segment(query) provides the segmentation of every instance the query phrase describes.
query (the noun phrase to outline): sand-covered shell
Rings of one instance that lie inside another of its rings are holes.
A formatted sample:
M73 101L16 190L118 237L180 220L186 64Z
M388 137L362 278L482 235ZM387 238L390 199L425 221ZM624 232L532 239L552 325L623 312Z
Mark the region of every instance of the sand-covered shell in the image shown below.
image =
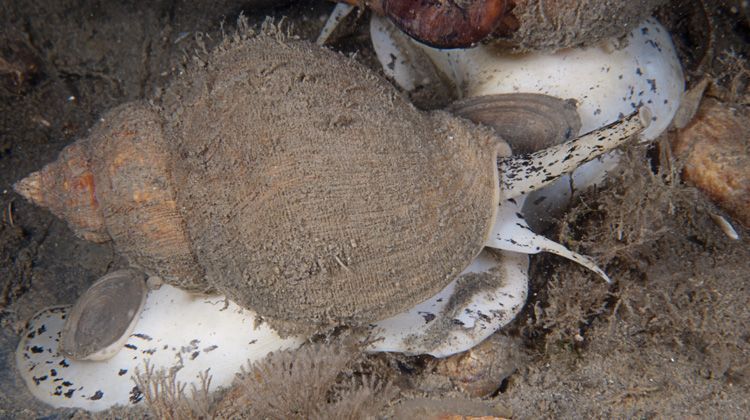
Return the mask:
M76 171L93 174L87 196L94 205L99 236L112 238L119 250L140 267L188 290L215 289L267 318L308 325L339 322L360 323L386 318L429 298L447 285L478 255L489 236L499 200L496 157L509 149L490 131L443 112L427 114L416 109L387 82L346 57L308 43L268 36L223 43L207 60L190 68L166 91L161 109L144 104L129 104L108 112L90 136L71 146L77 158ZM65 207L58 192L43 185L51 172L62 173L72 165L58 161L20 183L17 190L54 210Z
M513 0L514 6L495 33L492 42L499 46L507 46L519 51L544 50L557 50L570 47L593 45L606 38L623 36L652 14L654 9L665 0L618 0L612 1L590 0Z
M196 256L210 282L237 302L273 318L296 322L369 321L392 315L435 294L467 266L484 245L497 207L496 139L445 113L426 114L418 111L384 81L350 59L308 44L262 37L215 52L208 66L195 69L173 86L166 102L167 135L174 154L173 169L178 199Z
M153 110L139 103L127 103L104 114L88 137L80 139L63 150L57 160L18 182L15 186L16 191L38 205L45 207L57 216L66 221L77 235L85 239L100 242L112 240L120 253L127 257L133 266L193 292L207 292L213 290L203 277L203 268L196 263L184 226L182 216L178 211L169 162L174 159L162 133L162 118Z

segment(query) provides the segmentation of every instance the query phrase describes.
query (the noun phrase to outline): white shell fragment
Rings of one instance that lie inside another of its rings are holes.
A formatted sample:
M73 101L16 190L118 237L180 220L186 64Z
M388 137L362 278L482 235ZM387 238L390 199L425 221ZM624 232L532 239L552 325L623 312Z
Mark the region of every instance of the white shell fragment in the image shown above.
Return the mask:
M730 222L724 217L718 214L710 212L712 213L708 213L714 222L722 231L726 236L733 240L739 240L739 235Z
M115 405L131 405L140 403L143 397L132 378L136 368L144 373L147 360L154 369L177 369L176 381L201 386L200 373L208 370L212 386L229 386L237 372L248 363L265 357L269 352L299 346L303 340L296 338L281 339L267 324L256 325L256 315L221 297L199 297L166 285L150 293L133 332L119 353L106 361L76 361L60 355L58 351L58 340L70 307L53 307L40 312L30 320L19 344L16 356L18 370L32 393L38 399L55 407L77 407L92 411L104 410Z
M372 327L374 341L367 349L373 352L399 352L411 355L427 354L437 357L446 357L472 348L512 320L524 306L528 291L528 257L523 254L505 251L491 252L485 250L453 281L440 292L406 312L376 323ZM484 282L471 274L483 276Z

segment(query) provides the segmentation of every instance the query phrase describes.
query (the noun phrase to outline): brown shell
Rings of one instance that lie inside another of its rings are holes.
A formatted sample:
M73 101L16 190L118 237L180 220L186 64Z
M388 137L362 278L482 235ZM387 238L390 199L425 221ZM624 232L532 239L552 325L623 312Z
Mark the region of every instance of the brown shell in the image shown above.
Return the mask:
M414 108L384 80L348 58L308 43L267 36L246 40L227 41L210 56L186 71L165 93L163 108L157 112L144 105L129 105L109 113L91 136L91 168L96 174L96 198L107 232L122 252L150 272L161 273L170 284L195 289L209 284L240 304L284 325L309 326L341 322L366 323L398 313L436 293L460 273L481 250L491 228L498 201L496 157L510 152L492 132L442 112L426 114Z
M38 205L45 207L54 214L67 222L79 237L97 243L105 242L111 239L104 226L104 219L100 210L100 206L95 190L94 176L90 168L90 160L88 152L88 143L84 141L78 141L64 149L60 154L57 160L47 165L43 169L28 176L14 185L15 190L29 200Z
M464 117L474 122L491 126L509 144L514 154L523 154L535 152L561 143L577 137L581 128L580 116L576 110L575 101L566 100L541 94L523 93L513 93L511 94L498 94L475 97L455 102L451 105L450 110L457 115Z
M345 56L305 43L262 37L242 43L234 43L214 55L205 67L198 67L173 87L165 110L170 117L168 135L177 147L173 171L179 185L178 196L196 254L210 282L240 304L269 317L298 323L367 322L390 316L435 294L463 270L484 246L498 201L495 158L498 149L497 138L445 113L425 114L415 109L386 82Z
M79 140L64 149L56 160L16 184L14 189L32 202L45 207L67 222L76 235L95 242L114 241L118 251L126 256L132 264L171 283L191 291L204 292L213 290L205 280L202 269L196 262L190 247L182 218L177 210L168 162L171 158L162 131L162 122L158 114L142 103L130 103L118 107L106 113L88 137Z
M91 169L95 176L96 189L107 232L112 238L119 252L125 255L131 263L153 275L158 275L166 281L191 291L206 292L213 290L205 280L202 268L198 265L192 252L182 217L178 212L169 163L175 158L170 152L162 131L162 120L156 112L141 102L122 105L106 114L103 119L90 136Z

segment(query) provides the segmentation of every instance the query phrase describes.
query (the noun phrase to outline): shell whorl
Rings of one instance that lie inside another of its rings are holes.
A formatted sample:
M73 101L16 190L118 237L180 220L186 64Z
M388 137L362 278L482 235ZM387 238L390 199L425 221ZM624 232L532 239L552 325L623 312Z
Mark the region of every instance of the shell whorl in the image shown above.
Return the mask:
M67 222L78 237L98 242L113 240L118 251L125 255L132 264L183 288L201 292L210 290L203 278L203 272L195 262L184 228L184 223L176 205L167 148L162 131L162 121L157 112L144 103L128 103L113 109L105 114L89 135L65 148L56 161L16 184L17 191L36 204L45 207Z
M66 221L77 236L90 241L100 243L111 239L105 228L105 224L96 192L94 175L91 169L90 156L90 138L84 138L66 147L60 154L58 159L38 171L31 174L14 185L14 190L33 203L46 208L56 216Z

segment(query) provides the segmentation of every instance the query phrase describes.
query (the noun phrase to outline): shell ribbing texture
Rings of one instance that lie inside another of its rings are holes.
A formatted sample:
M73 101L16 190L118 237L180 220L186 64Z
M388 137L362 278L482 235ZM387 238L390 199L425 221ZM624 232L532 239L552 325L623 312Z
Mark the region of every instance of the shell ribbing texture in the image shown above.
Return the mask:
M170 158L163 134L163 124L157 113L143 103L129 103L114 109L106 114L91 136L95 141L91 148L91 166L96 178L96 189L107 231L114 241L119 252L127 256L131 263L161 277L168 282L190 291L203 292L211 290L205 281L203 272L192 253L181 215L177 210L174 189L168 163Z
M211 283L241 305L273 319L308 325L335 322L368 322L392 315L437 293L470 263L484 245L497 203L495 158L499 141L488 132L442 113L426 114L415 109L379 77L341 55L306 43L262 37L226 44L202 67L195 67L171 87L165 99L169 144L176 145L173 173L176 181L179 207L183 213L194 250Z

